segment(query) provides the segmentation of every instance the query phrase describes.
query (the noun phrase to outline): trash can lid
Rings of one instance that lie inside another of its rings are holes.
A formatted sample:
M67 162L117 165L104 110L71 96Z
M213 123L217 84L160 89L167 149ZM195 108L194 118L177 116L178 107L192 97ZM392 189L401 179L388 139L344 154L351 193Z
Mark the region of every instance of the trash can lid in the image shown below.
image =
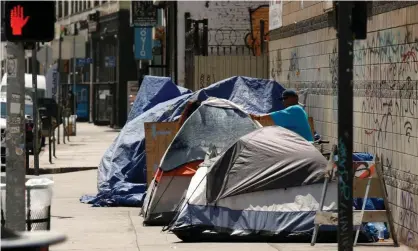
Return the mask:
M55 244L60 243L66 240L66 236L65 235L49 231L20 232L16 232L6 228L2 226L1 229L1 246L2 250L5 249L17 248L30 247L40 247L47 246Z

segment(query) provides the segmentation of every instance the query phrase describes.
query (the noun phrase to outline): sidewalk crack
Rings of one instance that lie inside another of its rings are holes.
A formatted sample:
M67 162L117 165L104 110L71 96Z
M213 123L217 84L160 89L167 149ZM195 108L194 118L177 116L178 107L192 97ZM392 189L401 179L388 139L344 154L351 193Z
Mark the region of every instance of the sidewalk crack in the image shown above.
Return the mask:
M134 225L133 221L131 217L131 213L132 212L128 211L128 215L130 222L131 226L133 229L135 236L135 240L137 248L138 251L140 251L138 240L138 234Z

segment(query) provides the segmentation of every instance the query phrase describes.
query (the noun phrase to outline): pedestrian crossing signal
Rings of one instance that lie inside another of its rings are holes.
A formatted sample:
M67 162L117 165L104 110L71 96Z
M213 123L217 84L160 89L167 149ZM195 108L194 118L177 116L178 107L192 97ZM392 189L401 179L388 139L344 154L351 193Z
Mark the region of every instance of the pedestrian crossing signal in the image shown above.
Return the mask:
M5 5L5 28L4 26L6 39L13 42L48 42L53 40L55 35L55 1L7 1Z

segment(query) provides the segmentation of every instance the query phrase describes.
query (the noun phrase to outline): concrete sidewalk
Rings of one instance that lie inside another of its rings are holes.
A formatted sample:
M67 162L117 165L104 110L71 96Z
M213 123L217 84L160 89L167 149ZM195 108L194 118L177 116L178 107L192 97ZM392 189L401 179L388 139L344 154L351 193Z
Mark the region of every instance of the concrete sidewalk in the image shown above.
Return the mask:
M56 144L56 148L55 152L56 158L52 157L52 165L49 161L49 148L47 144L44 149L40 154L39 161L39 165L42 173L60 173L62 172L97 168L104 153L112 143L117 136L119 132L106 126L96 126L92 124L77 122L77 135L69 137L70 141L68 142L66 136L66 145L63 141L63 131L61 126L60 144ZM34 167L33 156L30 156L30 168ZM48 144L48 139L46 143Z
M266 243L181 243L173 234L161 233L161 227L142 227L142 217L138 216L141 208L94 208L89 205L83 204L79 202L80 195L89 194L96 194L96 182L97 170L86 171L69 173L57 174L52 175L55 182L52 209L52 221L51 226L52 230L61 232L67 235L68 239L65 243L51 247L50 250L79 250L122 251L147 251L172 250L174 249L191 251L204 248L204 250L223 251L238 249L242 251L275 251L276 249Z
M275 243L183 243L173 234L161 232L161 227L142 227L142 217L138 216L140 208L95 208L79 202L80 195L89 194L96 194L96 188L97 170L86 171L51 175L55 182L52 209L52 230L58 231L67 235L68 239L65 243L51 247L51 250L70 250L125 251L170 251L174 250L181 251L192 251L196 250L209 251L229 251L233 250L246 251L337 251L337 244L318 244L312 248L309 243L297 244ZM379 251L405 251L410 249L404 246L399 248L391 247L373 247L361 246L354 249L358 251L374 250Z

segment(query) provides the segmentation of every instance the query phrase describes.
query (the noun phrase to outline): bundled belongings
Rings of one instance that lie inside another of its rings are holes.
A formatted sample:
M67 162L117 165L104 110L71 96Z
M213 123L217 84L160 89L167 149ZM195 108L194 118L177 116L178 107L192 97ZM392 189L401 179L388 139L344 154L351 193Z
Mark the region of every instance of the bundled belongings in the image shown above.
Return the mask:
M142 210L142 214L144 217L144 224L149 225L162 225L170 223L176 213L176 209L200 163L204 160L207 154L216 154L229 146L242 136L257 129L258 127L246 112L233 103L224 99L211 98L201 103L200 107L190 115L172 141L162 159L158 170L150 186L149 186Z
M191 93L191 91L182 87L176 85L172 82L170 78L166 77L145 76L142 84L141 85L131 110L128 116L127 123L153 107L158 104L185 94Z
M218 237L224 237L228 239L245 236L246 240L250 237L258 240L271 238L276 241L285 240L301 240L309 242L313 231L315 214L318 209L327 161L313 145L295 133L279 126L270 126L261 128L242 137L220 155L209 161L213 163L203 163L192 179L183 201L178 209L178 213L168 229L184 241L197 241L214 234ZM337 183L330 183L323 210L335 209L337 205ZM332 234L335 240L336 229L321 228L321 238L328 238Z

